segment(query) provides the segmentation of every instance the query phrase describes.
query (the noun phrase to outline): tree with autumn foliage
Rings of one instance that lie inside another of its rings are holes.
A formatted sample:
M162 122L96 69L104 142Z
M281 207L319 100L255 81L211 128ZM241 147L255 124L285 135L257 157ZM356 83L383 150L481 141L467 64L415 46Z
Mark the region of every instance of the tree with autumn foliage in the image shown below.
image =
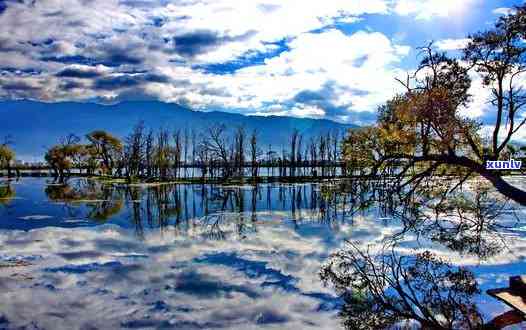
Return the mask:
M485 178L502 194L522 204L526 204L526 192L504 180L502 172L485 169L487 161L504 160L514 137L521 129L525 129L526 118L524 110L526 103L526 94L522 89L520 81L526 71L526 45L524 41L526 34L526 4L509 14L500 18L491 30L474 34L463 52L462 60L450 58L444 53L436 53L431 45L421 49L423 58L416 72L400 82L406 90L379 108L377 125L369 129L364 139L370 139L369 142L356 143L356 133L350 134L344 144L345 160L352 163L357 153L374 164L372 174L378 174L388 168L397 167L402 189L407 185L417 186L427 178L445 174L458 176L461 183L476 173ZM480 74L484 87L491 92L491 103L495 116L491 137L486 139L482 132L483 124L466 116L462 112L472 106L470 91L472 74Z
M99 160L102 166L101 167L104 173L112 174L114 169L116 160L121 157L123 149L123 145L121 140L107 132L102 130L96 130L86 135L86 137L90 143L89 147L93 150L95 158Z
M55 174L55 176L63 180L70 170L75 165L80 165L79 162L83 155L87 153L86 146L79 143L80 139L76 136L71 134L60 140L60 143L48 149L45 155L45 160L53 170Z
M15 158L15 153L7 144L4 144L0 145L0 168L6 168L8 172L8 176L11 176L11 166L12 162Z

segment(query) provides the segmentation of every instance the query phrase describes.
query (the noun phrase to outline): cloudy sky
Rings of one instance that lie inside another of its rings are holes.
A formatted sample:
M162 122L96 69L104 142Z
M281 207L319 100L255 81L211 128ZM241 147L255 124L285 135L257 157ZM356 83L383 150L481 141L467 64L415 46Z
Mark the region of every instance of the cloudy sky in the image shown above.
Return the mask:
M111 103L126 100L151 99L177 103L201 110L220 110L245 114L280 115L333 119L338 121L364 124L373 120L376 107L401 89L394 77L401 77L416 66L417 47L434 40L439 48L455 53L469 33L488 28L496 18L521 1L469 0L230 0L0 0L0 99L32 99L50 102L73 100ZM471 111L473 116L484 116L484 100L478 96Z

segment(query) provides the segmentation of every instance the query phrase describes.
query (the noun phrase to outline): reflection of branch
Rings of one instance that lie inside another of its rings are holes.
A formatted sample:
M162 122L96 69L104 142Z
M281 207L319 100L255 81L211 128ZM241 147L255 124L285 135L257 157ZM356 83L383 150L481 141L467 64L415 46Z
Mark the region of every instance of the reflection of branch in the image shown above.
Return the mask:
M362 251L355 243L349 242L347 248L334 254L320 272L320 276L325 283L334 286L344 299L345 304L340 314L347 329L379 329L400 326L410 321L419 323L422 328L431 329L478 329L482 324L482 318L473 301L479 290L473 274L466 269L452 266L427 251L413 257L396 255L393 248L387 254L383 248L378 254L372 255L367 251Z
M460 181L448 192L451 193L455 192L455 190L462 186L466 181L473 173L475 171L470 170Z
M206 224L206 226L210 226L208 231L205 235L207 238L217 240L222 240L226 239L226 235L224 231L221 229L220 225L221 219L222 221L223 215L221 214L212 214L214 215L209 215L204 217L204 220Z
M440 243L457 252L475 255L481 258L487 258L507 247L506 237L500 233L506 227L497 220L502 214L508 210L509 201L492 197L490 193L490 187L478 184L471 190L463 191L458 188L467 181L469 174L457 181L455 177L443 177L439 179L428 177L422 182L413 181L412 185L405 185L396 178L384 178L380 180L369 180L367 184L363 184L364 180L350 180L336 189L351 195L351 209L348 213L352 216L359 210L370 209L373 205L377 205L387 217L399 220L403 228L397 233L385 239L395 242L399 241L408 233L415 233L417 243L422 236ZM356 196L364 196L364 200L353 198Z

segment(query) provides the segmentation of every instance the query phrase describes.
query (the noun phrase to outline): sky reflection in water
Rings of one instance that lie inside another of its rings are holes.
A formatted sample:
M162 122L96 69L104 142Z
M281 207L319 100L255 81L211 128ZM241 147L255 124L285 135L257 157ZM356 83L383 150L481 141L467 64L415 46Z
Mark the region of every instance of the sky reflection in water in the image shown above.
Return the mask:
M381 241L400 230L400 224L373 207L364 212L351 213L352 201L347 198L322 195L318 185L265 185L222 188L196 185L120 188L105 187L82 180L71 180L68 187L47 184L46 179L22 179L0 189L0 263L28 262L25 267L0 267L0 328L56 329L157 328L200 329L204 328L271 329L332 329L340 327L337 315L341 302L330 289L324 288L318 277L320 265L349 238L369 244ZM508 249L484 261L472 256L460 256L437 243L422 239L417 243L414 235L405 235L400 245L406 253L414 253L413 247L423 246L460 264L467 265L475 272L483 290L506 284L510 275L524 273L526 250L526 227L520 223L503 233ZM482 294L478 301L488 318L503 311L506 307ZM524 219L524 208L518 213Z

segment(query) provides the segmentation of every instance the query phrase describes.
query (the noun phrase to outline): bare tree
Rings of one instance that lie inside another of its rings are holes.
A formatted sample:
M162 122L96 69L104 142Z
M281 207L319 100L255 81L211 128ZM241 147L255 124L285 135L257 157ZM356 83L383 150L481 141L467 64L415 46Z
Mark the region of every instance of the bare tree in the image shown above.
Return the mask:
M295 176L296 160L297 153L298 147L298 141L300 134L298 130L296 129L295 128L291 134L290 141L290 151L289 149L290 155L290 172L291 176Z
M245 129L240 125L236 130L234 137L234 167L236 168L238 175L242 175L245 159L245 144L246 136Z
M154 134L151 128L149 132L146 136L145 141L145 158L147 177L152 177L154 174L154 162L153 158L154 156Z
M230 158L229 146L228 141L226 135L226 126L222 124L217 124L208 128L207 133L207 138L203 140L204 146L207 150L210 157L215 161L221 164L223 171L223 177L228 178L232 174L229 162Z
M184 130L183 150L184 152L183 159L184 173L183 171L185 178L187 174L187 166L186 166L188 162L188 153L189 145L190 133L187 126Z
M258 134L256 130L253 130L250 139L250 152L251 164L252 176L255 177L258 175L258 158L261 154L261 152L258 147L257 142L258 138Z
M169 135L168 131L162 128L157 135L157 144L155 153L156 163L156 167L158 168L159 176L160 180L165 180L168 176L168 172L170 164L170 154Z
M182 147L181 134L180 130L176 130L173 134L174 147L173 152L173 166L174 176L177 178L179 175L179 171L181 163L182 151Z
M142 174L144 158L145 158L144 151L145 147L144 130L144 124L141 120L134 128L132 133L128 136L125 139L124 155L126 167L126 174L129 181L133 178L138 176Z

